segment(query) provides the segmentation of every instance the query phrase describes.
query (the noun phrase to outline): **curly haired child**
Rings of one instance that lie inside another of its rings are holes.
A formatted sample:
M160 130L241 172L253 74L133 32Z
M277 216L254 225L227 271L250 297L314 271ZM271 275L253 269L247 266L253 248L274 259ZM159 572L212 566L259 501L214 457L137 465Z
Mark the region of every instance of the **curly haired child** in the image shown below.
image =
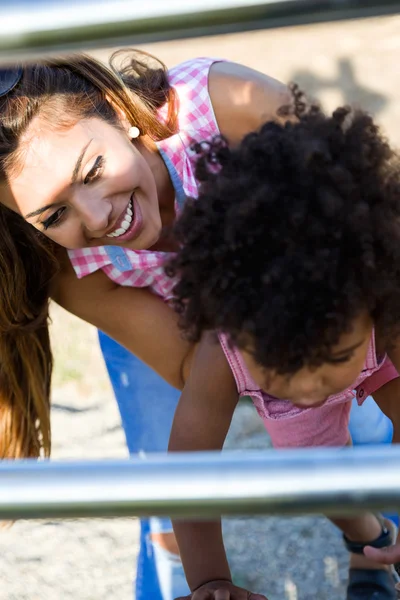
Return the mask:
M229 149L221 138L197 147L201 155L197 168L201 186L199 199L188 202L175 229L181 248L167 268L168 275L179 278L174 290L182 327L193 341L200 341L189 378L176 413L170 443L170 451L221 450L239 396L250 395L275 447L342 446L351 443L348 428L351 401L355 394L360 405L370 393L394 423L395 441L399 437L400 403L400 346L397 342L400 331L400 161L368 113L343 107L326 116L317 105L308 106L297 87L293 87L296 121L266 124L257 132L249 134L236 149ZM233 585L224 550L220 523L177 522L174 526L193 600L265 598ZM356 516L331 519L342 530L344 543L351 554L347 600L395 600L395 584L392 572L384 564L371 561L364 553L365 546L382 549L394 542L389 525L378 515L363 512Z

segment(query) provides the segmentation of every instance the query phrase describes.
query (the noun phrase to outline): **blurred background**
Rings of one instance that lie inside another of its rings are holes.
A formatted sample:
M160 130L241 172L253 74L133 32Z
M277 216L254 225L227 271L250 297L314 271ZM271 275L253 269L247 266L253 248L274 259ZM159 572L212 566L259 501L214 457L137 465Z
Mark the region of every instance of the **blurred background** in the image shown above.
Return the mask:
M375 115L392 143L400 146L400 16L387 17L258 31L195 39L149 44L140 47L160 57L169 67L195 56L215 56L246 64L285 82L294 81L330 109L342 103L358 104ZM0 531L0 600L131 600L139 529L135 519L34 522L17 522L12 527ZM225 523L227 545L236 581L268 596L269 600L344 599L347 557L338 534L324 518L306 518L232 519ZM52 331L55 366L53 393L53 457L81 459L127 457L127 452L117 409L98 346L96 330L53 305L52 310ZM261 422L250 405L242 402L232 426L227 444L231 448L265 448L269 443ZM103 50L92 53L105 60L111 52Z

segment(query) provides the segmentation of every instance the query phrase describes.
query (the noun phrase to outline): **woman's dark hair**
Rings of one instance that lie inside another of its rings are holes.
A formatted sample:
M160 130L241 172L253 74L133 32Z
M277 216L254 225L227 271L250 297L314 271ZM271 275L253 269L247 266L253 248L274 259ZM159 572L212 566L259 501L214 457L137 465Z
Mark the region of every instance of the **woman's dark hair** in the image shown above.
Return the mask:
M119 51L112 56L109 68L90 56L78 55L24 66L21 80L15 88L0 99L0 184L7 185L8 177L22 167L24 144L23 136L33 119L38 116L53 127L69 127L82 118L100 117L115 126L119 125L118 112L123 111L130 123L154 140L166 138L176 132L176 100L174 90L170 87L165 66L151 55L136 51ZM51 282L58 272L57 249L21 217L0 204L0 443L0 458L6 458L46 455L50 454L50 386L52 359L48 330L48 306ZM162 117L157 112L163 107Z
M175 288L176 306L181 313L181 325L192 340L198 340L204 330L223 331L240 348L251 346L258 363L288 375L305 366L316 366L329 359L331 350L343 333L351 329L353 320L366 309L389 340L399 334L400 316L400 161L369 114L343 106L327 116L316 104L308 105L298 87L292 86L295 119L285 124L268 122L257 132L247 135L237 149L229 149L222 138L196 147L200 155L196 173L201 183L199 198L187 203L174 231L182 247L167 268L167 274L179 278ZM284 107L280 112L290 114L290 108Z

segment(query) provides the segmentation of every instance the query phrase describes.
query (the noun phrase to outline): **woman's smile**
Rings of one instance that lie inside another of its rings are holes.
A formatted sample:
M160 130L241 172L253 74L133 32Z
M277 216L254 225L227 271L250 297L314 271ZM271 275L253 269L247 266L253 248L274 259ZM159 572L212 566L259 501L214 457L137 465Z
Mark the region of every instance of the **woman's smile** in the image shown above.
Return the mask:
M117 241L131 241L139 235L143 226L143 221L142 214L139 203L137 200L136 195L133 193L126 209L114 225L109 233L106 234L106 237L115 239Z

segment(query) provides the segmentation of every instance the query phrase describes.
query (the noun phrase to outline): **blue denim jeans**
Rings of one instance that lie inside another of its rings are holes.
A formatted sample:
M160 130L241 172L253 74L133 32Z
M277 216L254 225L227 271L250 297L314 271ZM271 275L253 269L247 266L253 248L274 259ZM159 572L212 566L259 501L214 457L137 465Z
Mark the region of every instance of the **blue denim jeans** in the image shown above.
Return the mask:
M368 397L361 406L358 406L356 399L353 400L350 416L349 428L352 439L353 445L371 445L390 444L393 436L393 427L391 422L381 410L375 402L372 397ZM396 514L384 514L389 518L399 527L399 516Z
M146 365L125 349L103 333L99 332L100 345L118 405L129 451L132 454L166 451L174 413L180 393L168 384ZM141 520L140 548L137 567L135 600L172 600L176 597L190 594L179 558L151 541L151 534L173 531L169 518L153 518Z

